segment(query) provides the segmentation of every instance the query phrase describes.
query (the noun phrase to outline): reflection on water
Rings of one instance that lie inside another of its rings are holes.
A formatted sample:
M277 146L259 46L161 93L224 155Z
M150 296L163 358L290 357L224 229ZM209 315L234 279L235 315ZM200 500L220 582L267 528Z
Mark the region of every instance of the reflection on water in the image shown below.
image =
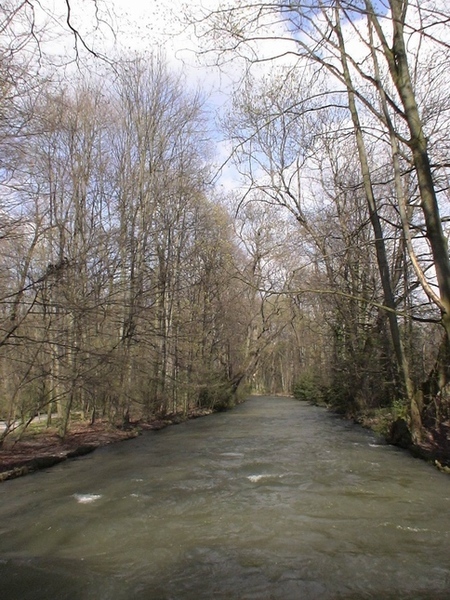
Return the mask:
M399 450L380 444L372 435L317 408L283 398L253 398L233 411L154 432L36 474L0 485L0 597L6 600L154 600L177 599L302 600L317 599L435 600L450 598L450 478Z

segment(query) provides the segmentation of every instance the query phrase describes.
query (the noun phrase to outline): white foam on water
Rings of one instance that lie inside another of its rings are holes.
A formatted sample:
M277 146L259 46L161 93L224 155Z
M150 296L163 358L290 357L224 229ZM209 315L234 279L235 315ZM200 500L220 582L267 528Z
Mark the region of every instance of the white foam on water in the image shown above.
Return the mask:
M295 473L289 472L290 473L278 474L260 474L250 475L246 477L252 482L255 483L264 479L282 479L282 478L295 476Z
M277 478L279 478L283 476L281 475L263 474L260 474L256 475L251 475L247 477L251 482L255 483L260 481L264 479Z
M413 532L425 532L429 533L434 531L427 528L421 528L408 526L396 525L394 523L390 522L383 522L378 525L378 526L385 527L395 527L397 530Z
M77 501L78 503L83 504L89 504L94 502L98 500L103 496L99 494L74 494L73 496Z
M257 482L264 478L264 477L268 477L264 475L251 475L246 478L248 479L252 482Z
M221 457L222 456L234 458L240 458L244 456L245 455L241 453L229 452L228 452L221 453Z
M426 528L418 528L414 527L397 525L396 528L400 530L406 531L419 532L429 532L430 530Z

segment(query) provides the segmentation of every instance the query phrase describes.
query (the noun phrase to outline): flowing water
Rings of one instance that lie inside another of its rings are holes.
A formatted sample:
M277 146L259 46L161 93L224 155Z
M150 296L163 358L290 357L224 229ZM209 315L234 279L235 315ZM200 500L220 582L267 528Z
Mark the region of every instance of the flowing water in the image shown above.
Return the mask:
M155 432L98 451L94 454L0 485L0 599L5 600L198 600L202 599L269 600L349 599L356 600L433 600L450 598L450 477L399 450L378 443L373 435L320 409L285 398L253 398L233 410Z

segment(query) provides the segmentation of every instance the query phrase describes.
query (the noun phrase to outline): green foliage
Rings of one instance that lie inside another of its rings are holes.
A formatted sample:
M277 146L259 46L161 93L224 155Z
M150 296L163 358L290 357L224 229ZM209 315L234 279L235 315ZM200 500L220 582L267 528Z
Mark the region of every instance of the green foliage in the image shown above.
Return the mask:
M305 373L299 377L295 383L292 391L293 395L297 400L309 402L315 405L323 404L325 402L324 389L322 385L318 382L316 377L310 373Z
M358 416L358 422L375 432L379 436L389 440L392 424L396 421L400 419L406 422L409 422L409 408L407 402L402 399L394 399L389 406L384 406L377 408L368 409L361 412Z
M395 399L392 403L390 408L390 412L393 421L394 421L400 418L408 421L409 415L409 408L408 404L405 400L401 399Z
M373 431L379 436L386 439L388 437L393 420L391 411L387 408L379 408L381 409L372 410L370 414L366 415L362 422L363 425L369 428Z
M232 386L229 382L223 382L219 383L212 383L209 385L205 385L200 387L198 395L198 407L210 409L217 411L224 411L230 409L236 404L236 393Z
M396 421L400 419L408 423L410 414L408 403L402 399L394 399L389 407L386 407L373 411L372 423L370 423L370 428L379 435L385 438L389 438L392 424Z
M334 383L334 384L328 387L325 392L325 403L329 406L337 413L345 415L353 415L358 412L359 408L356 399L351 393L347 386Z

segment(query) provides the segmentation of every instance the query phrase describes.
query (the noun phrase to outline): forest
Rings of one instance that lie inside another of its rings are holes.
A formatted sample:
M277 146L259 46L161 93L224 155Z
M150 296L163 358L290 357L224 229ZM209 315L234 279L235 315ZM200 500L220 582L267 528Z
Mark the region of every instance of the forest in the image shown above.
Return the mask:
M448 450L450 426L450 264L448 249L449 203L450 11L441 0L363 0L229 1L184 13L183 19L197 45L197 57L210 69L237 73L226 109L217 111L202 92L161 52L104 57L90 43L71 16L82 0L67 1L60 15L45 13L58 21L71 52L66 63L57 59L38 1L6 0L0 6L0 390L0 444L24 434L38 414L64 438L74 420L110 422L116 426L199 408L225 410L250 393L290 395L328 407L378 428L379 433L396 437L391 424L402 423L411 442ZM225 164L234 170L234 188L217 184ZM217 153L218 130L230 149L224 161ZM94 0L97 22L103 21L102 0Z

